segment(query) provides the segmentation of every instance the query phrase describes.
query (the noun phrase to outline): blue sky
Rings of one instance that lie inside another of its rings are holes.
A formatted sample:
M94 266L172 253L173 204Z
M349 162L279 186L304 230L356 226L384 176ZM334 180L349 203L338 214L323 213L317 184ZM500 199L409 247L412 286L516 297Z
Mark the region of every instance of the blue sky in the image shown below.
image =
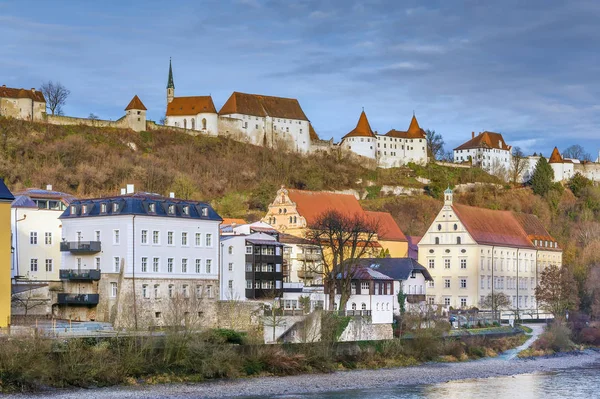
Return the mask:
M470 138L472 131L501 131L509 144L521 146L526 152L540 151L548 155L555 144L561 149L573 143L582 144L595 158L600 148L600 28L600 1L378 1L249 0L143 1L0 1L0 83L13 87L38 87L46 80L59 81L72 90L64 114L84 117L92 112L104 119L118 119L132 96L138 94L149 110L149 118L159 120L164 113L169 56L173 58L176 95L212 95L218 110L233 91L297 98L321 137L338 139L353 128L363 106L375 131L386 132L392 128L406 130L414 109L422 127L442 133L449 149Z

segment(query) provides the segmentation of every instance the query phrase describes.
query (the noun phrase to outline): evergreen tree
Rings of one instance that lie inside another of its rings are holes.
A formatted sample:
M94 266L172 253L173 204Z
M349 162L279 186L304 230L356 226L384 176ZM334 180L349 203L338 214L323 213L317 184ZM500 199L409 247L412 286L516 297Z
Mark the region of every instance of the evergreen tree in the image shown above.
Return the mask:
M538 195L542 196L546 195L552 186L554 177L554 172L552 168L544 157L542 156L538 161L531 179L531 185L534 193Z

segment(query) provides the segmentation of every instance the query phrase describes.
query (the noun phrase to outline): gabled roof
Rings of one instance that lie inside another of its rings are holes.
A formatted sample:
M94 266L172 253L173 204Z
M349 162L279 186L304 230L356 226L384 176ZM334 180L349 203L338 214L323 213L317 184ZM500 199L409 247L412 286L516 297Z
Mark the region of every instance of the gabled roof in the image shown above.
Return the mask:
M202 113L217 113L211 96L193 96L191 97L174 97L172 101L167 104L166 116L190 116Z
M248 115L263 117L268 116L276 118L292 119L309 121L304 113L297 99L234 92L219 111L219 115L237 114Z
M238 218L230 218L224 217L222 223L224 225L232 225L230 224L242 225L247 223L244 219Z
M395 241L408 242L406 237L390 213L384 212L364 211L370 221L376 224L377 228L377 235L379 240L388 241Z
M311 123L309 123L309 132L310 140L320 140L320 139Z
M42 92L33 88L28 90L21 88L9 88L4 85L0 87L0 97L7 98L28 98L33 100L37 102L46 102L46 101Z
M134 95L134 96L130 102L125 109L126 110L147 110L147 109L137 95Z
M484 131L458 147L453 150L461 150L481 148L499 149L508 151L512 148L506 144L501 134L492 132Z
M355 265L352 271L352 280L384 280L389 281L394 279L376 270L369 268L368 265L358 264L355 263ZM336 275L337 280L343 276L341 272ZM354 263L358 260L353 260Z
M376 137L371 128L367 118L366 114L363 109L360 115L359 119L355 128L344 136L342 139L343 140L349 137Z
M563 158L560 153L557 147L554 147L554 148L550 157L548 161L548 163L563 163Z
M12 201L15 199L13 195L10 191L5 184L3 179L0 179L0 200L8 201Z
M314 243L304 238L299 237L292 235L283 233L279 233L279 241L282 243L286 244L307 245L314 245Z
M388 132L384 135L398 138L413 139L421 139L426 137L426 133L419 125L415 115L413 115L409 127L407 131L400 131L393 129Z
M343 215L353 217L357 215L361 217L366 217L365 213L355 196L350 194L344 194L325 192L317 192L300 190L288 189L288 195L291 201L295 203L298 212L306 221L309 226L315 222L322 214L333 210L337 211Z
M37 209L38 207L36 203L31 200L28 196L24 195L17 195L11 204L12 209L13 208L33 208Z
M53 199L62 201L63 203L67 205L71 202L76 199L73 195L67 193L51 190L46 190L35 188L29 188L20 192L15 193L20 196L26 196L31 199Z
M431 281L432 277L426 268L413 259L409 258L364 258L357 260L358 266L365 267L375 270L383 274L396 281L407 280L411 275L413 271L423 274L426 280Z

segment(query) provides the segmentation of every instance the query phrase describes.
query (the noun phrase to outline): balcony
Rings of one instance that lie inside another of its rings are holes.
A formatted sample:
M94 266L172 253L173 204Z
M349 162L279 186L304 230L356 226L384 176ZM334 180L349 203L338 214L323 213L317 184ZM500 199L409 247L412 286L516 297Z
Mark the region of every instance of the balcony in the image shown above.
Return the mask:
M322 261L322 256L319 252L318 254L314 253L298 253L295 258L299 261L305 261L318 262Z
M101 274L100 270L92 269L68 269L64 270L59 270L59 276L61 280L80 281L96 281L100 280Z
M312 270L297 270L297 272L298 278L303 279L312 279L320 275L320 272Z
M58 304L63 305L78 305L89 306L98 305L99 301L99 294L78 294L58 293Z
M422 294L410 294L406 295L407 302L411 304L416 304L427 301L426 300L426 295Z
M60 252L70 252L74 254L92 254L96 253L101 252L101 241L74 241L70 242L64 241L60 243Z

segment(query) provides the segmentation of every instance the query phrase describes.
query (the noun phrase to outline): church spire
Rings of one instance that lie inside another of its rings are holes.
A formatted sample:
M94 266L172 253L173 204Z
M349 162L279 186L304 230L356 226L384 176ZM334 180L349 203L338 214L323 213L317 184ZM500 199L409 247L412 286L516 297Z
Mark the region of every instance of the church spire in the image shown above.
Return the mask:
M172 89L176 88L174 86L173 74L172 69L171 59L170 57L169 69L168 82L167 89Z

